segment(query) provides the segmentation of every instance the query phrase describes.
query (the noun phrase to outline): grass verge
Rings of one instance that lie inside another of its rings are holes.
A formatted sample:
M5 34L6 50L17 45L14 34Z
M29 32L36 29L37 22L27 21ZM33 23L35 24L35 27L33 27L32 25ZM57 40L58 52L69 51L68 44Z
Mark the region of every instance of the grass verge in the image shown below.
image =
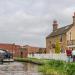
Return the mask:
M44 75L75 75L75 63L68 63L63 61L55 60L50 60L48 61L47 62L47 63L39 68L39 70L41 73L42 71Z
M27 62L37 64L42 66L39 66L39 71L43 73L45 75L75 75L75 63L68 63L63 61L57 60L51 60L43 59L29 58L15 58L16 61L23 62Z

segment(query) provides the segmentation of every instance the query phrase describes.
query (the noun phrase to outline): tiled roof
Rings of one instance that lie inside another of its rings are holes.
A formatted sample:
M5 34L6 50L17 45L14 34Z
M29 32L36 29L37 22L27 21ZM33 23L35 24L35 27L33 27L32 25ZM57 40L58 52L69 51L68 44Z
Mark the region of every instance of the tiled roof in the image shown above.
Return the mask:
M73 24L69 25L68 25L64 27L60 28L59 28L56 30L50 33L51 34L46 37L47 38L59 35L66 33L73 25Z

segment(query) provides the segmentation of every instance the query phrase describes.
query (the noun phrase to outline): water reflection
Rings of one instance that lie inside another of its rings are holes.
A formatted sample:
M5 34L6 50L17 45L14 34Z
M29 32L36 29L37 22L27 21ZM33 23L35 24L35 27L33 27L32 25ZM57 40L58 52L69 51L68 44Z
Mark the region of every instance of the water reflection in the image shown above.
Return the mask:
M2 65L0 65L0 75L42 75L42 74L38 72L38 65L31 64L29 63L24 63L15 62L11 63L5 63Z

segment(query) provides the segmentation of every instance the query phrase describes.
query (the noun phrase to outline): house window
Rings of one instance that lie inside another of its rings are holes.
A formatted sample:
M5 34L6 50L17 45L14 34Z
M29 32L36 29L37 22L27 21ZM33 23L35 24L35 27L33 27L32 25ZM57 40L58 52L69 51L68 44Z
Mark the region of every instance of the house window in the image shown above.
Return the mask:
M62 35L60 35L60 42L62 42Z
M71 40L71 31L70 33L70 42Z
M49 41L49 45L51 45L51 41Z
M52 48L55 48L55 44L52 44Z

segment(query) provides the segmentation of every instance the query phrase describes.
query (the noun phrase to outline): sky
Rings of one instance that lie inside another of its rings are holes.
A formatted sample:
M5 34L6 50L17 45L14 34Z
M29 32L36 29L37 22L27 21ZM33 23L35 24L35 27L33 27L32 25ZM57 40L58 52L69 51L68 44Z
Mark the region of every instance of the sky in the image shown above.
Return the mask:
M0 0L0 43L13 43L21 45L27 45L39 47L46 47L46 36L50 34L52 30L52 26L53 20L57 20L58 22L59 27L65 26L71 24L72 22L72 17L75 10L75 0Z

